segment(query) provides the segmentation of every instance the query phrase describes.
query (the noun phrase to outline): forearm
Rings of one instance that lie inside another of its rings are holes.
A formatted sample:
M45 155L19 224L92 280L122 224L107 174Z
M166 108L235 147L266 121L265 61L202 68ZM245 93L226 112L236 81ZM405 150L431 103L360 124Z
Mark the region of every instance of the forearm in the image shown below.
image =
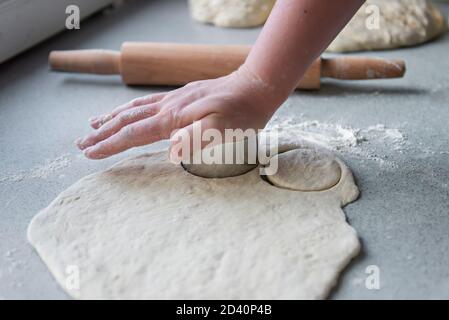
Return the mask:
M264 82L275 107L279 106L296 86L311 64L326 48L351 18L364 2L363 0L278 0L258 39L252 49L245 63L242 67L252 74L256 80Z

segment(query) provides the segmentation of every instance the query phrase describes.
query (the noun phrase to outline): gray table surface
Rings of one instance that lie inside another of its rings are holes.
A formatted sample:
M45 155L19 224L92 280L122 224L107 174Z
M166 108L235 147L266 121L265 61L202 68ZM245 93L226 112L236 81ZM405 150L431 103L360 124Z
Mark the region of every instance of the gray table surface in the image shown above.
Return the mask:
M365 128L380 123L392 128L399 128L406 138L405 146L399 151L387 143L367 142L364 148L395 165L386 166L371 158L345 152L340 155L352 168L362 193L359 200L345 208L348 221L358 231L364 250L343 273L331 297L335 299L449 298L449 136L447 132L449 120L449 60L448 56L449 34L429 44L412 48L366 54L394 58L404 58L408 65L408 74L401 80L344 83L327 80L320 92L295 92L277 113L282 116L301 116L307 119L340 124L357 128ZM89 161L83 158L73 144L75 138L89 132L87 117L104 112L119 104L146 93L160 91L164 88L128 87L121 85L119 77L103 78L99 76L72 75L48 72L47 57L49 51L55 49L103 48L117 49L124 40L235 44L253 43L260 29L221 29L194 23L189 18L186 1L135 1L124 5L121 9L99 14L83 22L80 30L65 32L0 66L0 298L45 298L64 299L69 298L58 286L43 263L26 240L26 229L31 218L60 192L85 175L106 168L123 157L165 147L164 142L131 151L104 161ZM377 265L380 271L380 290L370 290L365 287L366 267ZM447 16L449 5L441 5Z

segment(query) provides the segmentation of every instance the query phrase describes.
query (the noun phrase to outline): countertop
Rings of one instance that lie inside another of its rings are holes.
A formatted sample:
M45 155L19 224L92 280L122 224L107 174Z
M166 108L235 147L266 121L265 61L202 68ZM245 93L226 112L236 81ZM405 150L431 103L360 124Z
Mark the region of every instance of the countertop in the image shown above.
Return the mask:
M314 92L295 92L278 111L277 117L329 124L338 124L360 135L359 145L337 152L352 169L362 196L344 209L349 222L357 231L363 246L362 253L345 269L330 297L334 299L449 298L449 71L449 33L430 43L411 48L362 54L374 56L405 59L408 67L406 78L386 81L352 82L324 81L322 90ZM72 141L90 131L87 120L90 116L106 112L118 105L138 96L168 89L160 87L125 87L118 76L107 77L67 74L50 72L46 62L50 50L93 48L118 49L124 40L232 44L249 44L254 42L260 29L222 29L193 22L189 17L186 1L136 1L124 5L118 10L107 10L82 22L80 30L66 31L0 66L0 298L68 299L26 239L26 229L32 217L45 207L62 191L83 176L106 168L124 157L166 147L166 142L132 150L107 160L91 161L84 159ZM372 290L365 285L370 265L378 266L381 288ZM447 16L449 5L439 4ZM391 128L393 136L384 135ZM376 125L382 132L374 132Z

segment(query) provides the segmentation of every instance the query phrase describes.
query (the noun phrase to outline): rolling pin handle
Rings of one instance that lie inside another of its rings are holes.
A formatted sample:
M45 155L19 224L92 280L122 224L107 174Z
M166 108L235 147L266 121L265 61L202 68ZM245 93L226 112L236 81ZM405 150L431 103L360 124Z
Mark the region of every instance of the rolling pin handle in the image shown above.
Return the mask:
M357 57L351 56L353 57L339 57L328 59L322 59L322 64L321 75L324 77L346 80L360 80L375 79L400 78L404 76L406 69L404 60L392 60L377 58Z
M51 69L56 71L73 72L108 75L113 74L120 74L121 65L120 64L121 56L120 52L109 50L92 49L94 50L83 50L61 51L52 51L49 56L49 62Z

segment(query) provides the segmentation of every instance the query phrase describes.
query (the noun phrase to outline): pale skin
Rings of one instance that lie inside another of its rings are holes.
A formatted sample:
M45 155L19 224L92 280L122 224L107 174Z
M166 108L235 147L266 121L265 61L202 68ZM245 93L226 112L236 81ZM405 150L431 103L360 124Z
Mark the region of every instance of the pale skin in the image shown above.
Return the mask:
M229 75L215 79L193 82L173 91L148 95L134 100L118 107L108 114L90 118L90 124L95 130L83 138L78 139L76 143L88 159L103 159L131 148L153 143L170 137L173 132L180 129L191 131L193 122L201 121L201 129L215 128L222 132L226 129L263 129L273 114L288 97L313 61L320 55L365 1L358 0L278 0L249 55L244 64L236 71Z

